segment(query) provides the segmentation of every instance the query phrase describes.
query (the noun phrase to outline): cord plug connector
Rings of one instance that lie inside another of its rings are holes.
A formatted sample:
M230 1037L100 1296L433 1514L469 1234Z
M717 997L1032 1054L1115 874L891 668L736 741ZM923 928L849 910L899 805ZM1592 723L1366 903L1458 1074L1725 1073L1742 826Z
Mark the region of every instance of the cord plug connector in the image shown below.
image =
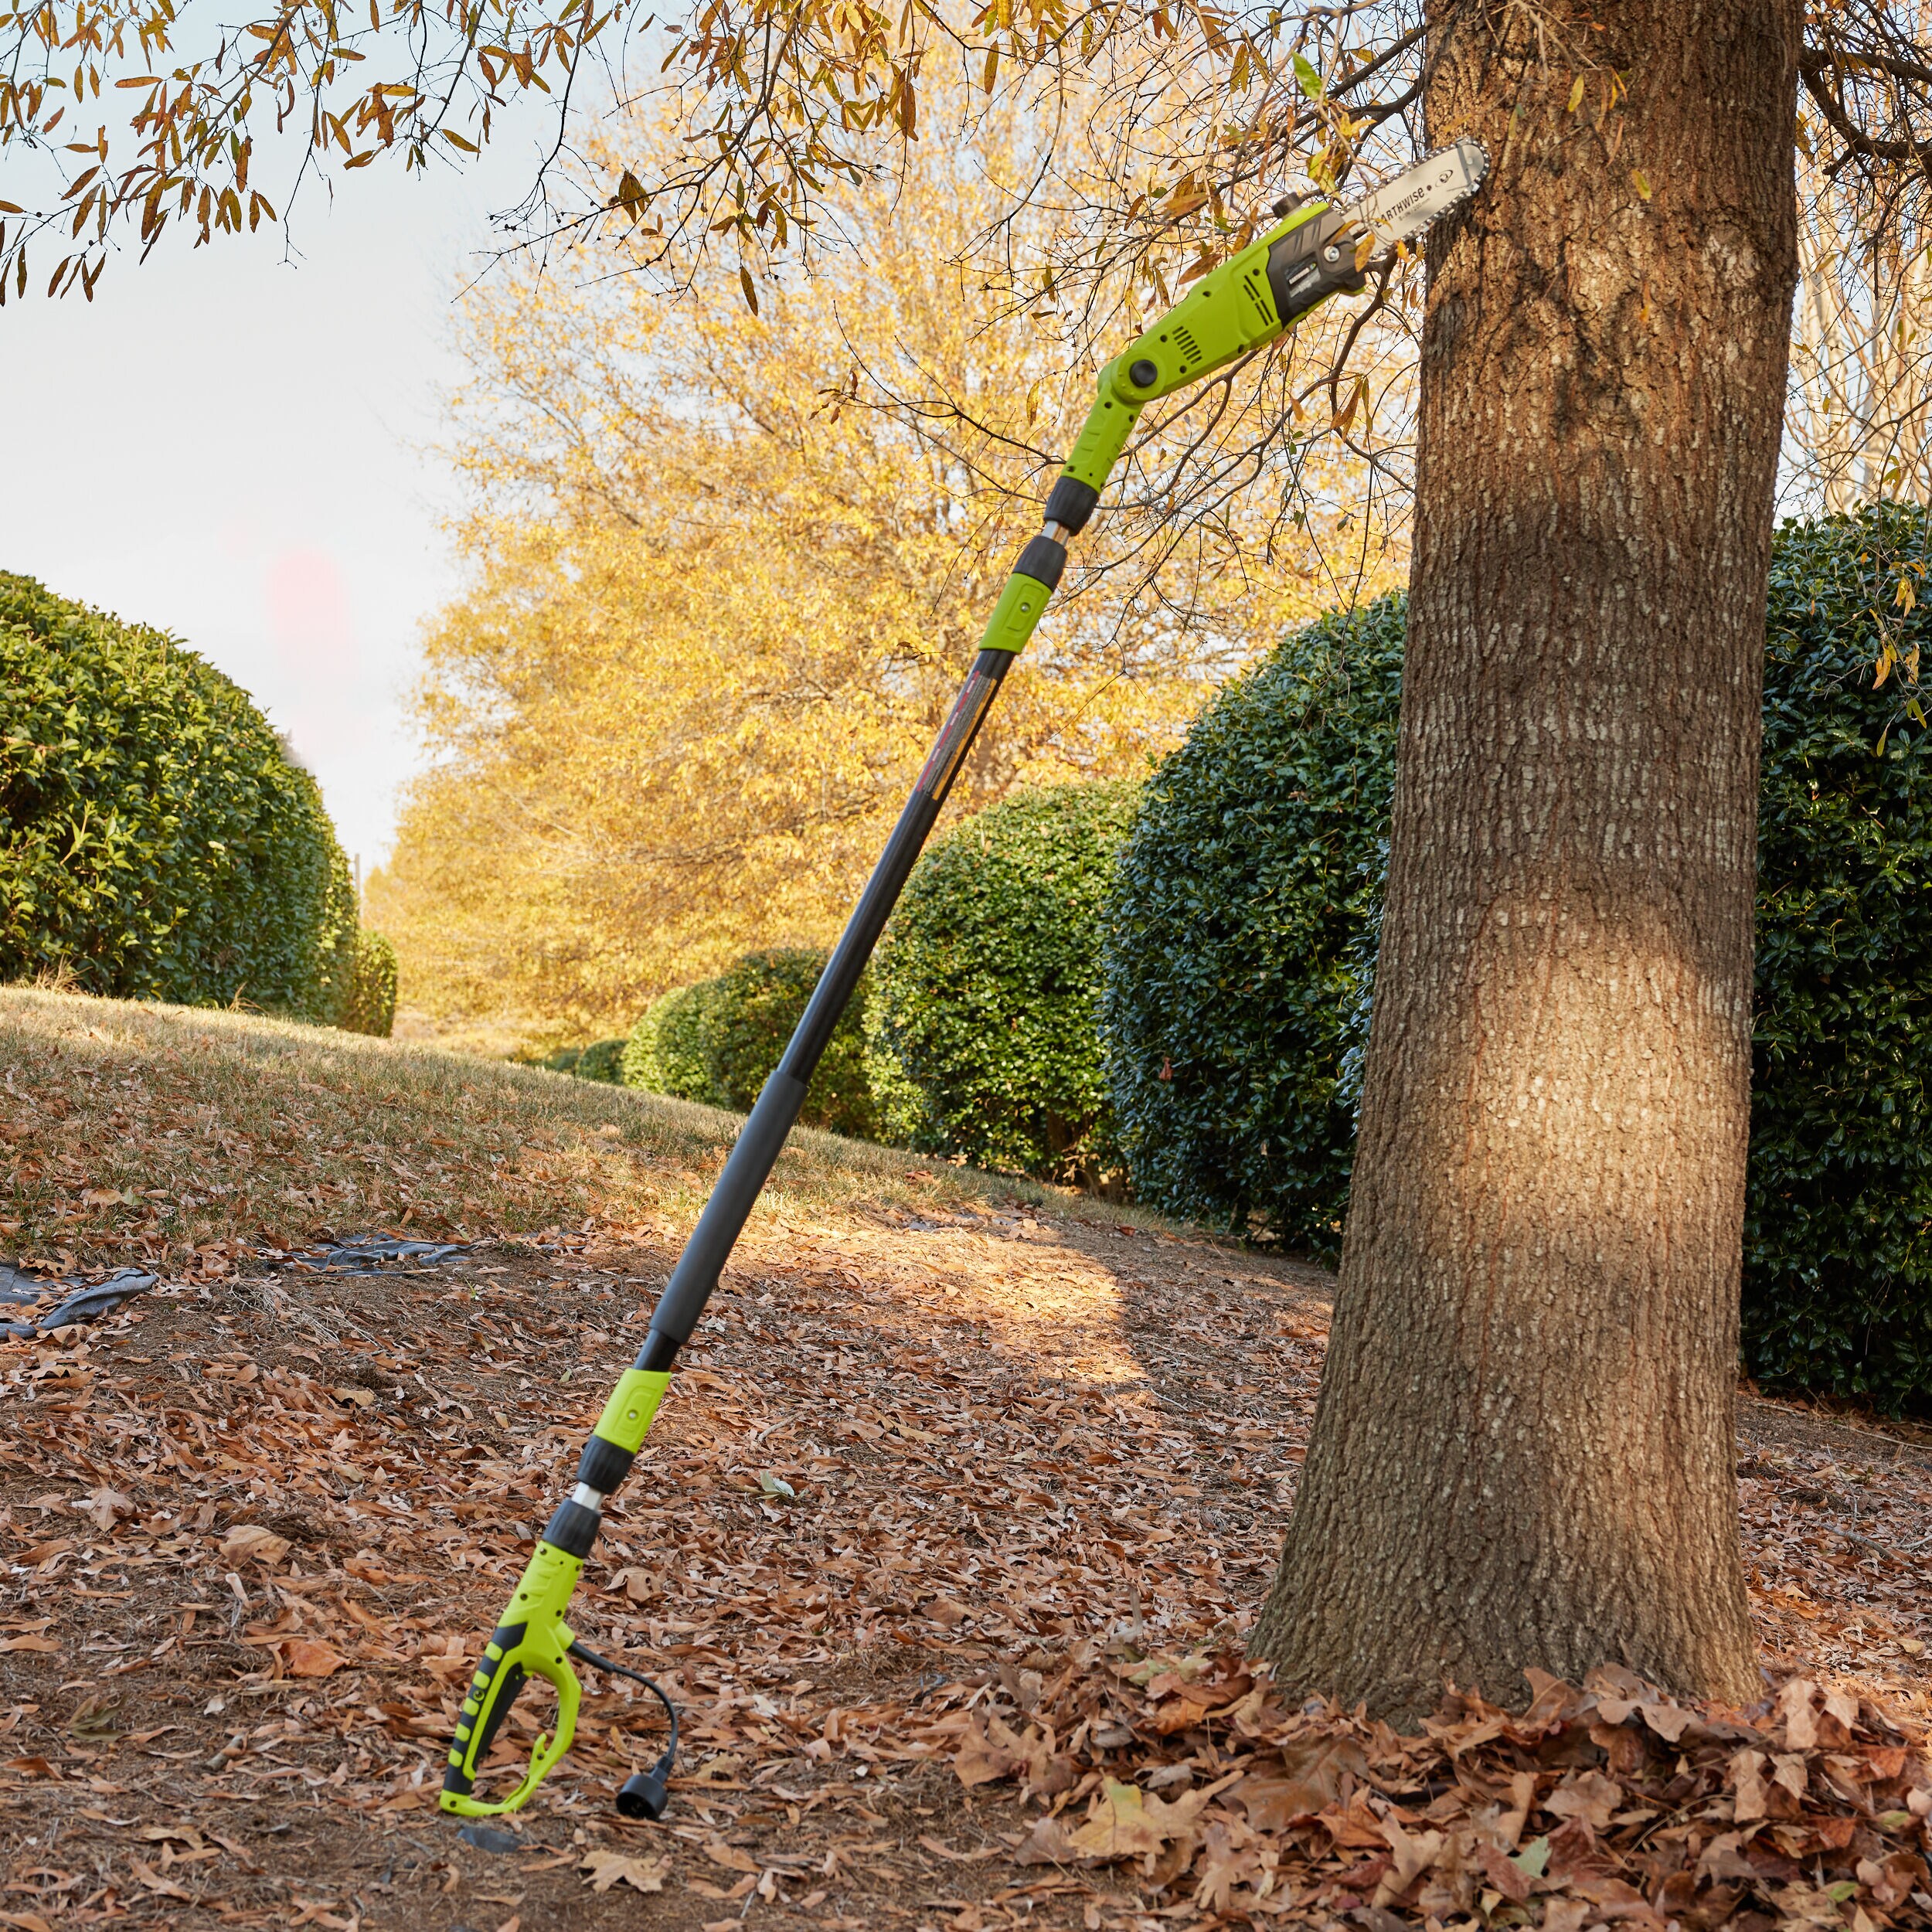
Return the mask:
M612 1675L622 1677L647 1688L662 1705L669 1721L670 1735L665 1750L650 1770L635 1774L624 1781L616 1796L617 1810L626 1818L658 1821L668 1806L668 1784L675 1762L679 1737L679 1720L676 1709L662 1689L651 1679L625 1665L611 1662L573 1640L569 1655Z
M668 1754L648 1771L634 1774L621 1786L615 1800L617 1811L625 1818L656 1821L662 1818L668 1804L668 1784L670 1767Z

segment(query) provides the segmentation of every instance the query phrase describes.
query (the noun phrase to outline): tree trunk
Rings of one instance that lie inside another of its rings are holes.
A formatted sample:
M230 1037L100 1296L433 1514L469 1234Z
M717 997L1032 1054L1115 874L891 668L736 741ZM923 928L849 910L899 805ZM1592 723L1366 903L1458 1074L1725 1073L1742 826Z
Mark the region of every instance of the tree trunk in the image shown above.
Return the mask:
M1768 555L1796 260L1793 156L1799 9L1792 0L1645 1L1596 12L1451 7L1437 0L1430 141L1475 133L1496 163L1490 185L1433 243L1422 357L1417 519L1388 895L1336 1320L1304 1481L1256 1642L1287 1684L1410 1719L1431 1708L1445 1679L1520 1702L1529 1667L1568 1677L1617 1661L1674 1689L1740 1699L1757 1692L1732 1473L1741 1227L1747 1152L1757 754ZM1613 70L1629 94L1604 112Z

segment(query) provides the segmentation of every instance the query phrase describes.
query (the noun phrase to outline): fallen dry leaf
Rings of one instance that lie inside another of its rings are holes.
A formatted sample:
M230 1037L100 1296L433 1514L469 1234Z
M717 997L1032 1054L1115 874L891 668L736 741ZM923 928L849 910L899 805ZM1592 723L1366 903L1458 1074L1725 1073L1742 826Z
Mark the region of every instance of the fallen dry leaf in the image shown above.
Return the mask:
M131 1498L104 1485L94 1491L87 1499L87 1510L99 1529L104 1533L111 1532L117 1518L134 1515L137 1506Z
M295 1896L292 1901L298 1909L296 1917L285 1922L292 1927L312 1923L321 1926L326 1932L358 1932L362 1921L359 1912L351 1917L345 1917L333 1910L333 1901L308 1900Z
M324 1641L305 1639L290 1640L280 1647L285 1667L291 1675L299 1678L326 1679L349 1662L345 1655Z
M668 1859L639 1859L612 1850L597 1849L587 1853L578 1868L589 1877L594 1891L606 1893L621 1883L628 1884L641 1893L662 1892L669 1867Z
M138 1858L130 1858L130 1867L144 1888L162 1896L192 1902L194 1895L176 1883L167 1878Z
M1315 1815L1342 1799L1345 1780L1358 1784L1368 1777L1368 1766L1359 1741L1346 1736L1303 1740L1282 1749L1279 1777L1270 1767L1249 1774L1235 1790L1251 1825L1260 1831L1281 1830L1298 1818Z
M1029 1763L1029 1756L1018 1736L999 1718L975 1712L967 1740L953 1754L953 1767L961 1784L969 1789L1004 1778Z
M148 1826L141 1828L135 1835L141 1841L153 1843L182 1843L195 1849L201 1849L204 1842L199 1829L191 1825Z
M253 1560L272 1567L287 1556L291 1546L290 1541L258 1525L244 1524L231 1528L224 1538L220 1549L223 1557L231 1563Z
M1390 1862L1378 1881L1371 1904L1373 1908L1386 1909L1404 1896L1420 1878L1434 1865L1446 1842L1446 1834L1436 1830L1410 1834L1393 1814L1383 1820L1383 1831L1390 1850Z
M1623 1794L1621 1786L1597 1771L1591 1770L1568 1777L1542 1801L1544 1809L1558 1818L1583 1819L1599 1833L1607 1829L1616 1812L1622 1807Z
M1133 1858L1144 1860L1144 1869L1151 1872L1154 1860L1174 1839L1191 1835L1192 1825L1213 1793L1241 1774L1238 1772L1216 1786L1189 1791L1171 1802L1109 1777L1092 1798L1087 1820L1070 1832L1058 1818L1047 1818L1015 1857L1021 1864L1076 1860L1103 1862Z

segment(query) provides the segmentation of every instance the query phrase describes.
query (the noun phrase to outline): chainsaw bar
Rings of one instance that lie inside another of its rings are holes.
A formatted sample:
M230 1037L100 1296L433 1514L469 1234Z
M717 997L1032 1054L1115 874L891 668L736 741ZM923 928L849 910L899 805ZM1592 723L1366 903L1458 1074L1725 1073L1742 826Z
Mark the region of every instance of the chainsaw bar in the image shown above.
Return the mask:
M1345 213L1349 223L1373 234L1379 243L1390 246L1406 242L1472 196L1482 185L1490 168L1487 151L1478 141L1465 137L1424 157L1421 162L1373 191Z

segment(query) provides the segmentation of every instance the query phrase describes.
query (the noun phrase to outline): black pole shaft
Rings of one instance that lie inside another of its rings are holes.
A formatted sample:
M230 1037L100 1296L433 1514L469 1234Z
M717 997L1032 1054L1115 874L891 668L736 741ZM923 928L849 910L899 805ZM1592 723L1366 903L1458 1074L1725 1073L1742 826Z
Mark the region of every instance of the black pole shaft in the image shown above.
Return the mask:
M730 1254L802 1107L811 1077L843 1013L1012 657L1009 652L981 651L954 702L910 796L821 977L781 1060L761 1090L657 1306L637 1368L668 1369L700 1318Z

